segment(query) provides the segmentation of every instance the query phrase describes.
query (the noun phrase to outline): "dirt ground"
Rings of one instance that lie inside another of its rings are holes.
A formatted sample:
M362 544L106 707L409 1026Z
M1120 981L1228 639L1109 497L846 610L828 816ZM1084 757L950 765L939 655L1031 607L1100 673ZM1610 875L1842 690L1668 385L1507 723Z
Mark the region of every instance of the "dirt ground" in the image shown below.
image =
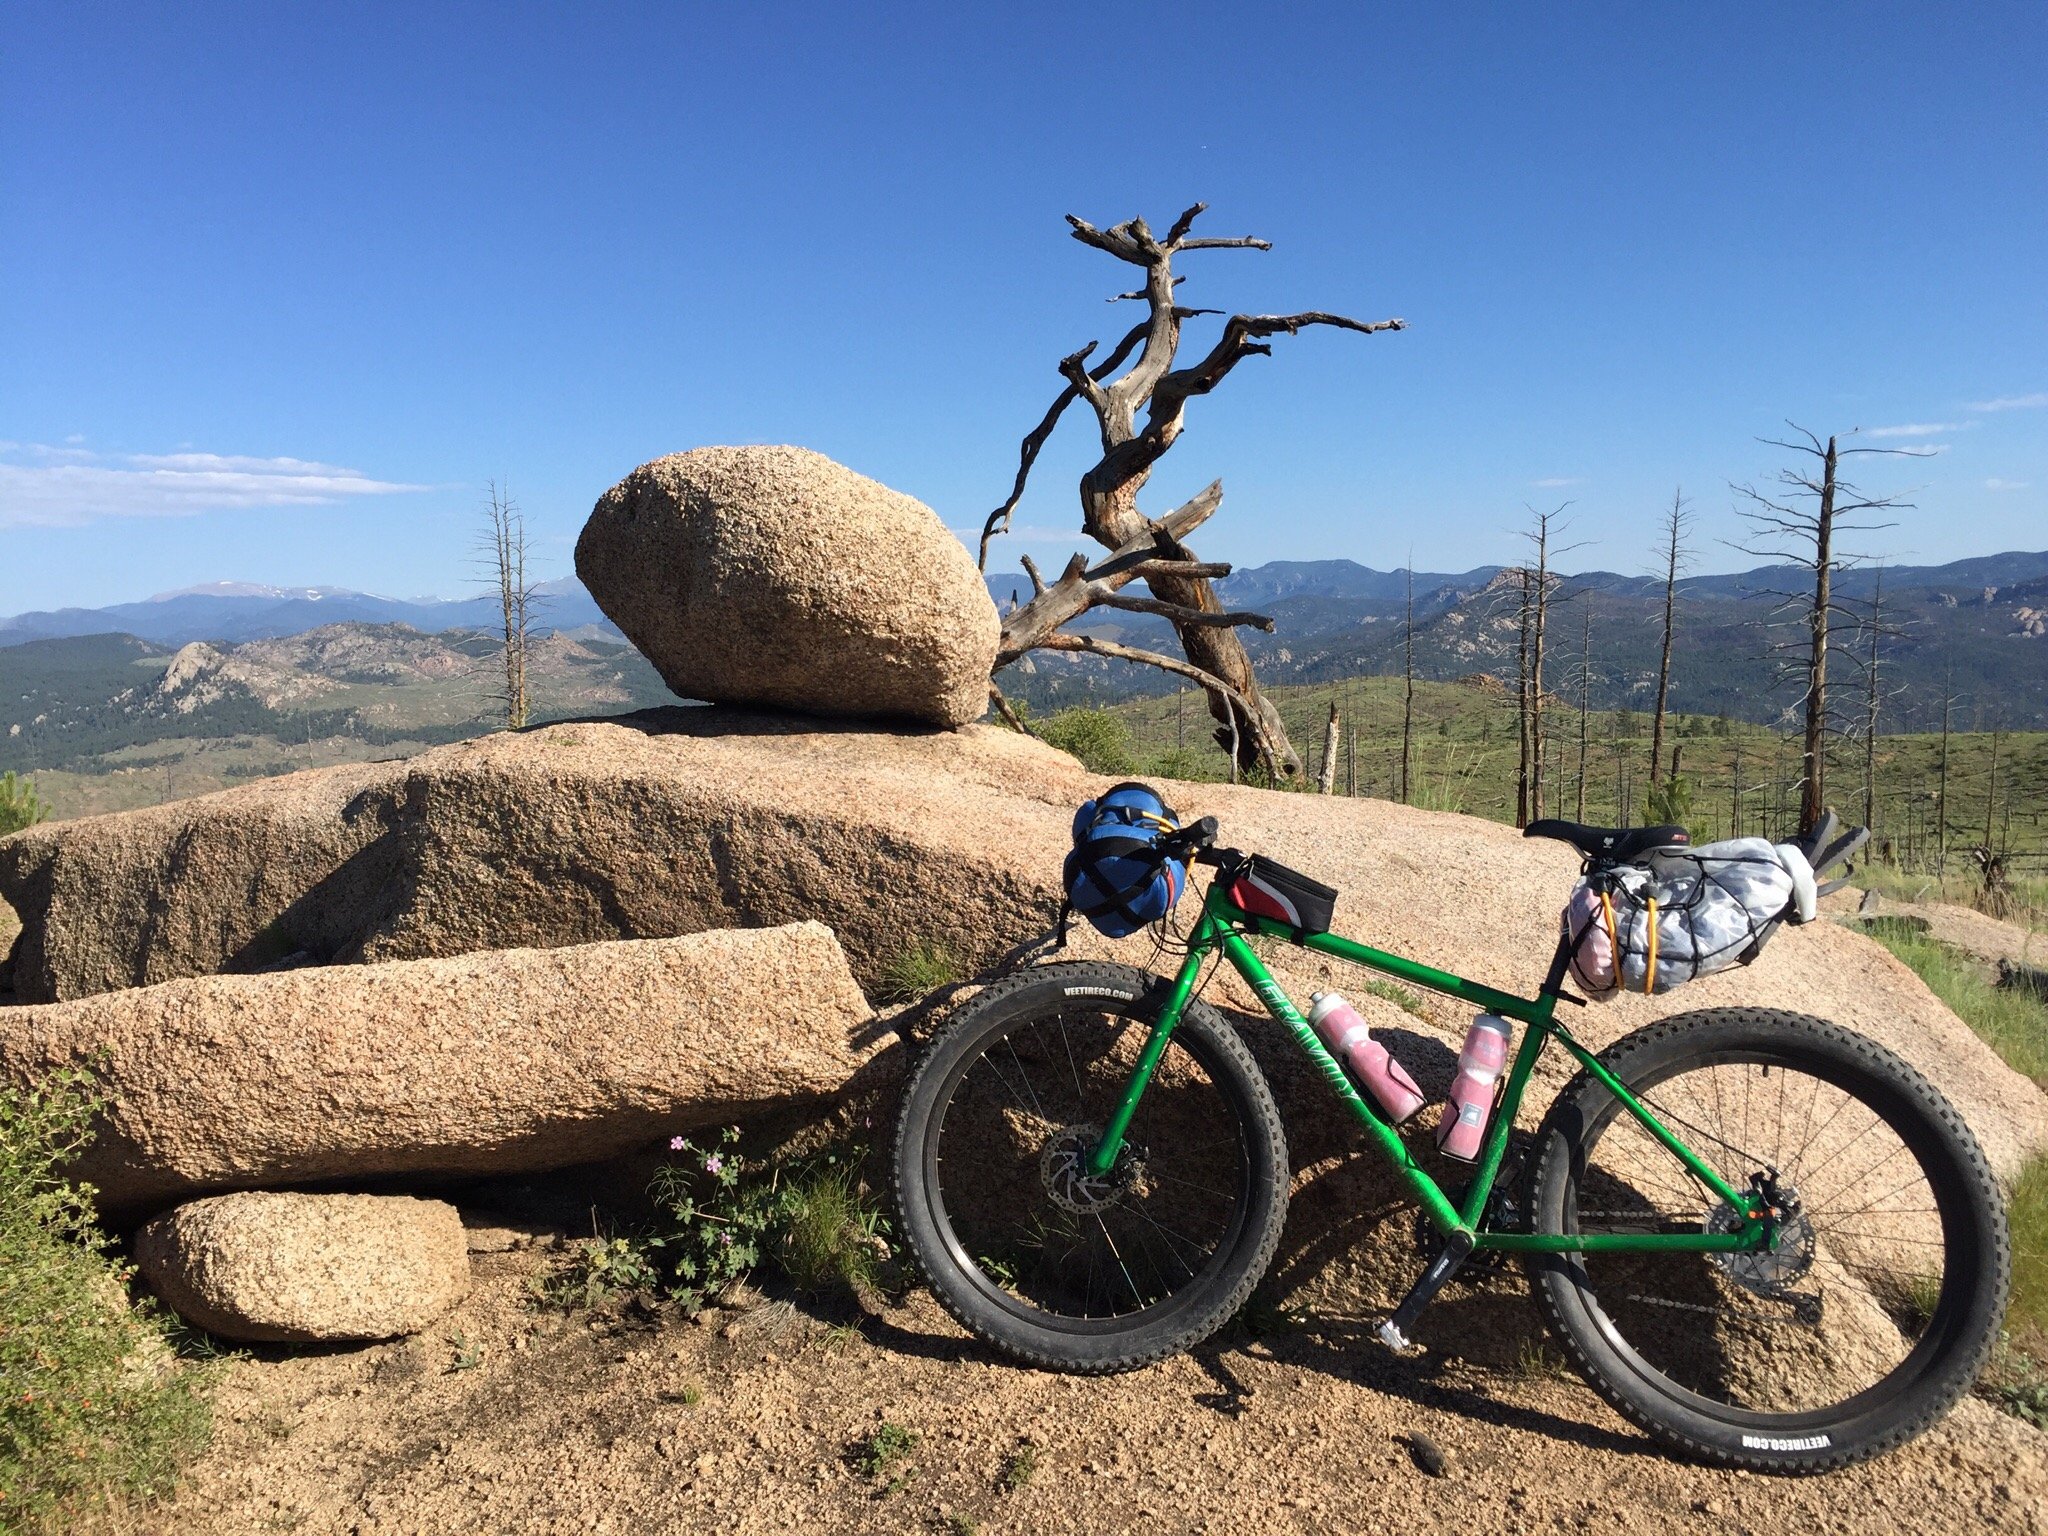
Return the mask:
M1446 1519L1471 1532L1582 1531L1847 1532L2048 1531L2048 1437L1973 1401L1930 1435L1878 1463L1820 1479L1784 1480L1704 1469L1667 1458L1534 1347L1536 1318L1517 1279L1451 1292L1426 1321L1426 1354L1402 1360L1371 1344L1365 1315L1273 1317L1143 1373L1099 1380L1011 1367L965 1338L923 1292L876 1317L751 1294L693 1320L662 1312L564 1316L535 1308L527 1285L551 1255L532 1251L477 1255L477 1287L439 1326L411 1340L361 1349L248 1356L225 1367L216 1442L175 1499L129 1528L145 1533L734 1532L1344 1532ZM860 1466L860 1447L886 1422L917 1437L904 1459L877 1475Z

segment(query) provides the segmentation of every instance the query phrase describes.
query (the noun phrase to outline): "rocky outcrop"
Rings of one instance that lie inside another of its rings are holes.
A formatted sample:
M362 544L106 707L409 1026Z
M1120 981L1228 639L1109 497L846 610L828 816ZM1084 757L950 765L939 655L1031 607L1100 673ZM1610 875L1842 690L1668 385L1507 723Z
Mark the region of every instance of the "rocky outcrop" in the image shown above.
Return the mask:
M1106 783L1054 749L994 727L907 734L706 709L678 709L493 737L427 752L399 770L377 801L388 830L356 857L378 880L309 857L288 880L257 867L258 848L219 866L219 887L162 883L163 843L190 827L260 825L251 793L292 796L292 779L227 792L176 808L36 829L0 846L0 895L14 899L6 864L42 871L28 885L83 888L63 870L77 837L105 894L105 914L81 900L51 910L19 902L40 954L93 954L101 972L158 971L163 934L180 935L177 964L206 965L204 934L255 927L303 949L295 900L247 914L228 904L239 890L317 892L319 960L396 959L822 919L835 929L857 976L873 981L911 944L939 938L973 974L1050 929L1072 808ZM1476 818L1368 801L1188 783L1169 796L1185 815L1216 814L1231 844L1264 850L1339 887L1338 928L1464 975L1529 992L1541 979L1577 862L1570 850ZM1625 997L1567 1018L1578 1037L1596 1046L1663 1015L1734 1002L1798 1008L1871 1035L1916 1063L1961 1107L2003 1173L2048 1143L2048 1101L1977 1039L1902 965L1876 945L1831 923L1781 933L1757 963L1655 998ZM1271 963L1298 997L1320 987L1347 990L1376 1028L1426 1033L1412 1016L1355 987L1352 969L1282 945ZM1440 1093L1466 1020L1448 1000L1427 1000L1435 1036L1409 1065L1427 1089ZM313 775L298 776L298 809L266 798L264 815L299 827L336 802ZM1227 971L1208 992L1254 1019L1262 1010ZM1154 963L1148 937L1116 950L1135 964ZM362 893L352 915L336 916L330 892ZM1269 1060L1285 1072L1292 1049L1281 1040ZM1077 927L1076 951L1108 949ZM238 962L223 943L210 968ZM0 1051L14 1026L0 1014ZM1310 1081L1303 1102L1327 1097Z
M263 1342L308 1342L385 1339L418 1332L453 1307L470 1289L467 1239L455 1208L442 1202L395 1196L327 1195L251 1192L204 1199L179 1207L141 1228L134 1247L137 1266L161 1299L185 1321L225 1338Z
M576 545L576 571L599 605L682 697L956 727L983 715L999 627L995 608L966 549L925 505L808 450L791 447L708 447L657 460L636 470L599 500Z
M37 826L0 842L0 891L24 921L11 980L21 1000L42 1003L225 970L254 970L297 952L333 955L357 939L363 918L391 877L396 845L389 836L404 765L380 764L318 770L261 781L231 791L123 814Z
M566 724L430 750L407 764L296 775L148 811L37 828L0 844L0 897L13 901L29 926L16 985L24 1001L53 1001L183 976L245 970L297 953L321 962L418 958L490 949L643 938L816 919L834 928L866 983L939 921L959 958L977 968L1050 921L1064 815L1092 781L1070 757L1008 731L975 725L953 733L903 733L715 709L672 708L607 722Z
M682 1131L744 1119L763 1110L831 1101L880 1048L861 1031L871 1013L829 929L809 923L774 929L236 977L198 978L66 1003L10 1009L0 1019L0 1082L27 1084L65 1066L91 1064L110 1100L97 1141L76 1167L117 1215L214 1190L543 1169L596 1161Z

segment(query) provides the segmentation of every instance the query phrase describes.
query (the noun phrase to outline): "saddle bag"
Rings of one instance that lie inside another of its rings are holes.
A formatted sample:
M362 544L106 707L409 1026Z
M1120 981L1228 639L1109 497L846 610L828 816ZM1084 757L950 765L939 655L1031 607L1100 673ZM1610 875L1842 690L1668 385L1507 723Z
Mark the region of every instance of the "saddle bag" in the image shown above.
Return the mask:
M1586 877L1575 888L1561 918L1575 980L1593 997L1606 999L1624 990L1658 995L1694 979L1754 961L1782 922L1807 922L1815 915L1814 880L1799 848L1756 837L1699 846L1656 849L1642 861Z

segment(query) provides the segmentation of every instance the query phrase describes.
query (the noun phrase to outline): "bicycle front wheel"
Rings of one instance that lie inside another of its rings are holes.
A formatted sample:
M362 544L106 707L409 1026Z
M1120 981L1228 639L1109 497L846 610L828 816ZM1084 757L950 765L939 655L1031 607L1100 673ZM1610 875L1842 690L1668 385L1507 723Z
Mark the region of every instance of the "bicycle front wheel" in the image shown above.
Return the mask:
M1619 1081L1731 1187L1773 1189L1783 1215L1771 1250L1750 1254L1591 1252L1543 1256L1535 1261L1537 1298L1577 1369L1619 1411L1668 1445L1708 1461L1760 1471L1799 1473L1839 1468L1891 1449L1930 1426L1970 1387L1996 1337L2008 1289L2009 1245L2000 1191L1973 1136L1941 1094L1896 1055L1844 1029L1800 1015L1740 1007L1676 1016L1627 1037L1600 1056ZM1737 1231L1741 1214L1667 1150L1605 1085L1583 1072L1562 1093L1541 1128L1532 1215L1537 1232L1585 1235Z
M939 1300L965 1327L1006 1353L1034 1365L1089 1374L1134 1368L1186 1349L1215 1330L1240 1307L1270 1262L1284 1218L1288 1178L1284 1133L1269 1089L1243 1042L1212 1008L1191 999L1152 1075L1113 1168L1093 1179L1081 1164L1123 1097L1168 989L1159 979L1122 965L1063 963L1031 969L988 987L931 1043L906 1089L895 1146L894 1179L903 1235Z

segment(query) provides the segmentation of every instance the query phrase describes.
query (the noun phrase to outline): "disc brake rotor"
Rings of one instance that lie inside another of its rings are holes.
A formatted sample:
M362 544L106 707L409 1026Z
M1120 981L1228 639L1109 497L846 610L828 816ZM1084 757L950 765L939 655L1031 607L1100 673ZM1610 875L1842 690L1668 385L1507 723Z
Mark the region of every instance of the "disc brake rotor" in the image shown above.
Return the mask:
M1086 1173L1084 1161L1089 1151L1099 1143L1103 1129L1090 1123L1063 1127L1048 1139L1040 1158L1040 1177L1047 1196L1057 1208L1078 1215L1094 1215L1116 1206L1128 1192L1140 1186L1144 1169L1142 1151L1127 1142L1108 1173L1097 1177Z
M1777 1192L1781 1216L1776 1228L1776 1242L1773 1248L1745 1253L1715 1253L1708 1256L1732 1281L1753 1293L1777 1300L1792 1300L1792 1288L1812 1270L1816 1252L1816 1236L1811 1221L1800 1208L1797 1191L1787 1185ZM1744 1214L1725 1201L1716 1204L1707 1214L1703 1229L1712 1234L1741 1232L1745 1222Z

